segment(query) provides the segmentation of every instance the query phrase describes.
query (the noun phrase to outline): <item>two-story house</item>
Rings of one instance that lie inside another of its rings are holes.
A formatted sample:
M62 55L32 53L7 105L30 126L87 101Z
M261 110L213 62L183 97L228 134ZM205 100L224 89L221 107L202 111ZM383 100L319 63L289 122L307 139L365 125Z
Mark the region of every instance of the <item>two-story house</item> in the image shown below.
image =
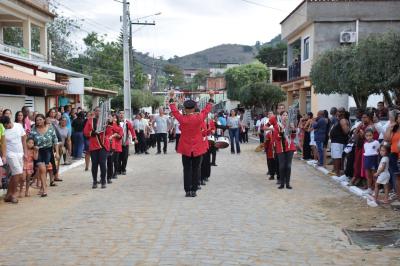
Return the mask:
M312 81L309 76L313 62L324 51L344 45L349 45L373 33L381 33L389 31L400 32L400 1L390 0L303 0L281 23L282 39L288 43L287 57L288 63L288 81L281 85L282 89L287 92L287 105L298 104L301 114L309 111L328 110L332 107L343 107L348 108L354 100L347 95L334 94L330 95L315 94L313 90Z
M94 104L98 103L99 97L116 96L116 92L94 88L84 88L83 79L91 78L86 75L58 67L51 63L51 44L48 38L48 24L54 20L55 16L49 9L49 0L1 0L0 5L0 105L15 112L25 105L39 112L44 113L50 108L71 104L75 106L83 106L83 94L92 95Z

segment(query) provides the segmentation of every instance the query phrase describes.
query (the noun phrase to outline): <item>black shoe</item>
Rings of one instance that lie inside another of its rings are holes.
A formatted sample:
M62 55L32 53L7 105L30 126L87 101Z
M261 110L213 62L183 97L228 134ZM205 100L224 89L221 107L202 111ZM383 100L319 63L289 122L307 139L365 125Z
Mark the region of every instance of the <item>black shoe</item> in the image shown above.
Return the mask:
M189 191L187 191L185 197L191 197L191 192Z
M274 180L275 179L274 176L270 176L269 180Z
M286 189L294 189L289 185L288 186L287 184Z
M196 191L192 191L191 193L191 197L196 197L197 195Z
M121 175L126 175L126 171L123 171L122 170Z
M111 179L107 179L107 184L112 184L112 183Z
M206 184L204 180L202 180L201 183L202 186L205 186Z
M281 185L277 188L279 189L283 189L284 187L285 186Z
M150 153L146 151L145 154L148 155Z
M93 189L99 188L98 187L97 183L93 183L92 188Z
M161 154L161 152L157 152L156 155Z
M102 189L105 189L106 188L106 184L104 182L101 186Z
M118 179L118 177L115 173L115 175L113 175L112 179Z
M218 166L218 165L214 163L212 164L210 165L212 166Z

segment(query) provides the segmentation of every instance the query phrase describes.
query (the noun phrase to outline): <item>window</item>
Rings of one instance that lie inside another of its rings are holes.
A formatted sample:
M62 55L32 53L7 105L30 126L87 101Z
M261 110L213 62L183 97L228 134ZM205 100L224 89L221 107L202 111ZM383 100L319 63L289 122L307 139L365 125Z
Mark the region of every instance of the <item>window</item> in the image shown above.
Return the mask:
M310 51L310 37L308 37L303 40L303 61L305 61L309 59Z

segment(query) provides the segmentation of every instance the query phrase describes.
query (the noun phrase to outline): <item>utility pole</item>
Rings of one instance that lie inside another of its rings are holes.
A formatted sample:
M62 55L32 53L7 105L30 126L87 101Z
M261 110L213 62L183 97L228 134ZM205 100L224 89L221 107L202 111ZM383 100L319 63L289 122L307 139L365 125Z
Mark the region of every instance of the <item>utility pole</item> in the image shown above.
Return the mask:
M124 96L124 110L126 119L131 120L132 116L131 107L131 95L130 72L130 62L129 53L130 55L129 46L129 32L128 23L130 22L129 17L129 4L127 0L123 0L123 14L122 18L123 22L123 55L124 77L124 88L123 92Z

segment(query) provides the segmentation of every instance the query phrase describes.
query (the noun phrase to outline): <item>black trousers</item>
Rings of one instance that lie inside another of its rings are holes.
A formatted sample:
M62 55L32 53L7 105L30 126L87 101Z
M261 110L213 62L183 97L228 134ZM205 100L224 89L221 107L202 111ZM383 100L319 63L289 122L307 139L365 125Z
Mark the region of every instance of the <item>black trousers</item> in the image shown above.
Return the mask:
M249 129L247 126L245 129L245 132L243 132L243 139L244 143L248 143L248 133Z
M177 150L180 138L181 134L176 134L175 137L175 150Z
M135 133L137 137L138 141L138 142L134 144L134 146L135 154L136 154L140 153L139 138L140 131L136 130L135 129Z
M121 153L115 152L111 152L108 154L107 161L107 179L110 179L117 175L118 169L120 168L118 167L119 161L119 154Z
M101 183L104 184L106 183L106 173L107 169L106 165L107 157L108 153L107 152L104 148L98 150L92 151L90 153L92 163L91 170L92 173L93 183L97 183L97 179L98 169L100 165L100 171Z
M210 148L203 156L201 166L201 173L200 180L203 181L204 181L209 178L211 174L211 169L210 154Z
M310 138L310 132L304 132L303 147L303 158L304 160L308 160L312 159L311 153Z
M214 165L216 164L216 159L217 149L214 145L210 147L210 151L212 159L211 160L211 164Z
M117 173L126 172L126 168L128 159L129 151L129 145L125 145L127 146L122 146L122 151L119 155L118 162Z
M291 169L292 161L294 152L292 151L288 151L290 152L283 152L278 154L279 165L280 181L281 186L285 185L288 186L290 185Z
M161 153L161 141L163 141L163 151L164 153L167 152L167 146L168 142L167 133L156 133L157 143L157 152Z
M260 133L259 134L260 143L264 143L265 140L264 131L260 131L262 132Z
M141 131L137 131L138 147L138 152L143 153L147 150L146 145L146 141L145 137L144 130L139 130Z
M199 184L199 180L200 168L202 159L202 155L195 157L191 156L191 157L183 155L182 156L183 171L184 177L184 188L185 192L192 191L197 191L197 188Z
M277 162L276 158L267 158L267 161L268 171L271 177L274 177L277 173Z

